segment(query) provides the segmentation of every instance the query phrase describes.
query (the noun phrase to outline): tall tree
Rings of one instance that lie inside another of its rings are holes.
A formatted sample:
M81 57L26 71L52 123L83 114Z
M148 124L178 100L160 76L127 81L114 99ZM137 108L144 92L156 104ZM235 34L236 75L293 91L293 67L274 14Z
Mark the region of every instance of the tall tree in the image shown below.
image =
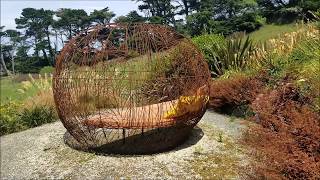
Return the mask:
M4 59L3 51L4 47L4 38L3 38L5 35L4 31L3 33L4 26L0 26L0 37L1 41L0 48L0 57L1 55L0 60L1 63L0 66L1 64L0 69L2 71L4 71L5 75L10 75L10 71L7 69Z
M110 23L111 19L114 17L115 17L116 14L111 11L110 12L108 7L107 7L101 10L95 10L91 13L89 18L90 18L91 23L95 23L99 24Z
M34 39L34 44L35 48L34 48L36 56L39 57L39 51L42 51L43 55L48 60L46 51L48 48L51 58L55 55L52 49L50 35L50 28L53 23L53 11L49 10L44 10L43 8L39 9L30 8L26 8L22 10L22 12L20 18L16 18L15 20L17 25L17 29L23 29L25 30L25 34L26 36Z
M157 19L157 21L161 20L161 23L175 25L175 18L176 12L175 12L177 7L173 5L171 0L136 0L136 1L141 3L142 4L138 6L138 9L143 12L145 12L146 16L151 17L149 20L152 22L155 22L154 19Z
M186 17L191 14L192 14L193 11L198 11L200 7L200 1L198 0L175 0L174 2L178 4L177 7L178 11L177 14L186 16Z
M213 31L214 20L213 20L211 11L204 10L199 12L198 12L188 16L187 19L187 25L186 25L190 35L193 36L195 36L206 33L212 33Z
M20 32L19 32L15 30L9 29L4 32L5 34L6 39L7 37L7 42L4 48L6 50L11 61L12 71L13 74L15 74L15 53L16 53L19 46L19 45L23 39L20 35L21 35Z
M311 19L311 20L315 18L313 15L312 11L316 11L320 9L320 1L318 0L256 0L259 5L264 16L267 18L268 22L284 23L288 23L293 21L297 19Z
M86 12L82 9L70 9L62 8L57 11L56 14L58 18L58 20L54 23L54 27L58 29L60 29L66 32L65 36L69 39L73 38L71 37L73 36L82 30L86 29L90 24L89 17Z
M191 35L198 35L204 33L221 33L227 35L236 31L243 31L250 32L260 27L261 25L261 19L258 13L256 13L257 9L257 3L253 0L201 0L200 4L197 12L191 15L187 16L187 27Z
M132 23L145 22L146 18L142 17L144 16L139 15L137 11L133 11L129 12L126 16L120 16L115 19L115 22L122 23L120 22L125 23Z

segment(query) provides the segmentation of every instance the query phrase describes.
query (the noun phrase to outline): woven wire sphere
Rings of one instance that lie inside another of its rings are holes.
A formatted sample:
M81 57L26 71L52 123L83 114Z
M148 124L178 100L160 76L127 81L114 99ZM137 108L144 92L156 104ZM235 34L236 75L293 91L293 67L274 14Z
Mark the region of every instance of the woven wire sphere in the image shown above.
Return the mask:
M126 24L113 23L91 27L72 38L63 48L56 61L53 85L54 98L59 116L67 131L64 137L67 144L76 149L109 153L140 154L157 152L172 148L184 141L201 118L205 112L208 99L208 84L210 77L208 66L199 50L193 45L191 41L167 26L151 24Z

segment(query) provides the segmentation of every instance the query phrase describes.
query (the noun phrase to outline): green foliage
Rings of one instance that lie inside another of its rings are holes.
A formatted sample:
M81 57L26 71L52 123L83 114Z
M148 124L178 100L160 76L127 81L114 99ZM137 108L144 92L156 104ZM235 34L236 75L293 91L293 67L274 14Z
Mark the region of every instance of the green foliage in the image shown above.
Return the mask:
M48 61L43 58L39 57L23 57L25 58L20 58L16 59L16 71L20 73L39 73L42 67L47 66L51 65L50 64Z
M75 35L79 30L86 28L89 24L89 17L86 12L82 9L74 9L62 8L57 11L56 14L59 18L53 25L55 28L60 29L69 34L67 36L69 40L73 35ZM92 18L96 21L101 21L100 12L96 13L92 14Z
M210 0L208 1L201 1L201 7L199 11L188 16L187 16L186 20L187 24L186 27L191 35L194 36L206 33L213 33L218 34L229 35L235 32L243 31L247 32L251 32L261 27L265 20L256 12L257 4L253 1L238 1L230 0L224 1Z
M187 36L198 36L202 34L221 34L227 36L235 32L244 31L248 33L255 31L265 24L266 19L270 22L276 22L283 21L290 22L296 19L319 19L320 2L316 0L281 1L263 0L227 0L223 1L219 0L178 0L174 1L166 0L157 1L149 0L136 0L139 4L139 10L145 13L147 16L142 16L136 11L131 11L125 16L121 16L115 19L115 22L130 23L144 22L169 25L174 27L177 31ZM93 25L107 23L116 15L107 7L99 10L95 10L89 15L82 9L76 9L62 8L55 11L42 9L27 8L23 9L20 17L15 19L18 28L21 31L7 30L0 35L8 37L10 43L2 43L2 53L4 62L1 62L6 75L11 73L7 70L13 71L14 69L21 73L37 73L44 66L53 65L55 56L61 44L65 44L64 39L69 39L81 31L86 29ZM258 40L266 40L271 35L278 34L279 29L275 28L259 33L254 33ZM31 47L34 53L31 58L28 53ZM267 30L269 25L266 25Z
M115 18L115 12L114 14L111 10L110 12L108 7L107 7L101 10L95 10L91 13L89 18L91 22L93 22L99 24L110 23L111 20L114 16Z
M236 18L235 17L233 21L231 21L232 23L231 27L233 32L236 32L243 31L247 33L253 32L254 31L260 28L264 22L265 21L264 18L259 15L255 13L244 13L243 15Z
M52 74L54 70L54 67L50 66L44 66L44 67L40 69L39 74L43 75L46 74Z
M226 41L224 37L221 35L212 34L208 35L204 35L196 37L192 39L193 41L201 51L208 62L208 64L212 74L212 76L217 76L222 74L219 64L220 63L218 58L218 51L220 51L224 48L226 47Z
M245 69L250 63L248 59L253 49L252 42L248 36L245 40L242 39L243 35L239 34L233 37L229 38L225 40L225 39L218 35L205 35L194 38L194 42L199 48L202 52L207 60L213 77L221 76L228 70L233 70L237 71Z
M24 124L19 118L19 114L18 110L20 106L21 105L16 103L12 101L10 102L5 104L1 104L0 107L0 136L6 134L11 133L22 130L26 128Z
M195 36L207 33L211 33L213 32L213 28L215 24L213 20L211 18L212 13L209 11L201 11L203 12L198 12L191 15L187 17L187 27L188 31L191 36Z
M149 22L153 23L170 24L170 23L173 24L175 23L174 15L175 17L175 11L174 13L175 8L171 3L171 1L169 0L156 1L150 0L137 0L137 2L141 3L138 7L138 8L140 11L144 11L149 14L151 14L151 16L149 20Z
M148 19L150 23L157 24L165 24L166 23L164 18L160 16L153 16Z
M296 83L302 92L309 97L313 97L313 105L316 110L320 111L320 38L314 38L312 39L308 39L300 43L300 45L294 49L290 57L292 60L292 66L295 65L297 74L298 75L298 79Z
M55 110L51 107L41 106L36 106L31 109L25 109L21 112L20 116L20 120L22 123L28 127L35 127L43 124L52 122L56 120L57 118L55 114Z
M267 72L270 77L267 83L268 87L272 88L279 85L279 81L289 81L297 86L302 94L307 97L312 101L313 106L316 111L320 111L320 60L320 41L317 30L312 25L308 26L309 30L305 34L302 30L292 33L288 33L285 37L291 37L289 38L283 38L279 40L275 39L274 44L291 44L285 47L293 49L291 50L283 49L283 47L279 49L278 53L274 53L271 51L267 54L267 58L262 62L262 69ZM296 32L300 32L299 36Z
M291 23L296 20L298 19L311 20L315 19L315 18L312 12L317 11L320 7L320 1L316 0L299 0L291 1L281 0L277 1L269 0L258 0L258 5L261 7L262 13L267 19L268 24L269 23L281 23L279 24L287 23Z
M25 37L31 37L34 39L35 51L35 56L39 57L40 56L39 52L42 51L43 55L44 58L48 60L48 57L45 50L48 50L52 59L54 53L51 44L49 28L53 23L54 22L53 17L54 12L50 10L44 10L43 8L39 9L30 8L26 8L22 10L21 17L15 19L16 24L18 29L24 29L26 32Z
M227 44L226 49L224 49L220 55L220 58L222 63L222 67L226 67L224 68L229 69L241 70L245 68L248 64L249 63L247 59L251 52L253 48L252 42L249 36L244 41L241 36L235 35L237 36L227 40Z
M307 39L300 43L300 45L294 49L291 55L291 58L294 60L299 61L299 63L305 62L311 60L319 60L320 58L320 42L319 38L314 38L310 39Z
M0 125L1 135L17 132L22 130L40 125L44 123L52 122L53 120L57 119L57 115L54 106L51 90L51 79L45 74L43 78L40 74L36 80L29 74L29 81L25 81L19 82L18 78L23 79L27 79L21 75L16 75L13 77L9 77L1 78L0 95L1 95L0 114Z
M138 14L137 11L133 11L129 12L126 16L120 16L115 19L115 22L120 23L134 23L143 22L147 19L143 17Z

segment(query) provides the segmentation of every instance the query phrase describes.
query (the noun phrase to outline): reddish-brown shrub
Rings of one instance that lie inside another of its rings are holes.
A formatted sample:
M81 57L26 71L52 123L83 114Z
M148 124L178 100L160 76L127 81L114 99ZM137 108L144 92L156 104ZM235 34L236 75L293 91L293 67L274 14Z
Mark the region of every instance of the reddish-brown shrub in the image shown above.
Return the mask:
M256 172L260 176L273 179L277 178L281 179L285 178L292 179L320 179L320 115L313 111L309 106L309 100L301 96L292 84L287 84L279 87L275 90L260 95L252 102L252 108L256 113L255 117L250 118L259 124L250 128L248 134L244 140L246 145L250 145L260 156L261 163L254 164Z
M234 76L234 77L227 79L225 79L213 80L210 86L210 94L209 107L213 108L214 109L219 109L226 106L237 106L245 104L250 104L255 98L258 93L261 93L263 87L263 83L257 78L253 77L241 76Z

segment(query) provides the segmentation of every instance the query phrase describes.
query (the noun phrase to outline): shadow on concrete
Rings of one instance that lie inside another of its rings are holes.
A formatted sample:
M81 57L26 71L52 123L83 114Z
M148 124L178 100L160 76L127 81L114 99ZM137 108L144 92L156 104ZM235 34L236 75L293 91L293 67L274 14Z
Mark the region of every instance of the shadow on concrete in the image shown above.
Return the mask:
M92 148L85 148L76 141L70 134L66 133L64 137L66 144L75 149L94 153L98 155L106 155L110 156L125 155L129 156L136 155L134 156L141 155L178 151L182 149L187 148L195 144L202 138L204 134L202 130L197 126L193 128L189 127L179 127L181 128L174 127L148 130L148 131L137 133L124 138L119 138L110 142L105 143L100 146ZM119 135L119 131L114 132Z

